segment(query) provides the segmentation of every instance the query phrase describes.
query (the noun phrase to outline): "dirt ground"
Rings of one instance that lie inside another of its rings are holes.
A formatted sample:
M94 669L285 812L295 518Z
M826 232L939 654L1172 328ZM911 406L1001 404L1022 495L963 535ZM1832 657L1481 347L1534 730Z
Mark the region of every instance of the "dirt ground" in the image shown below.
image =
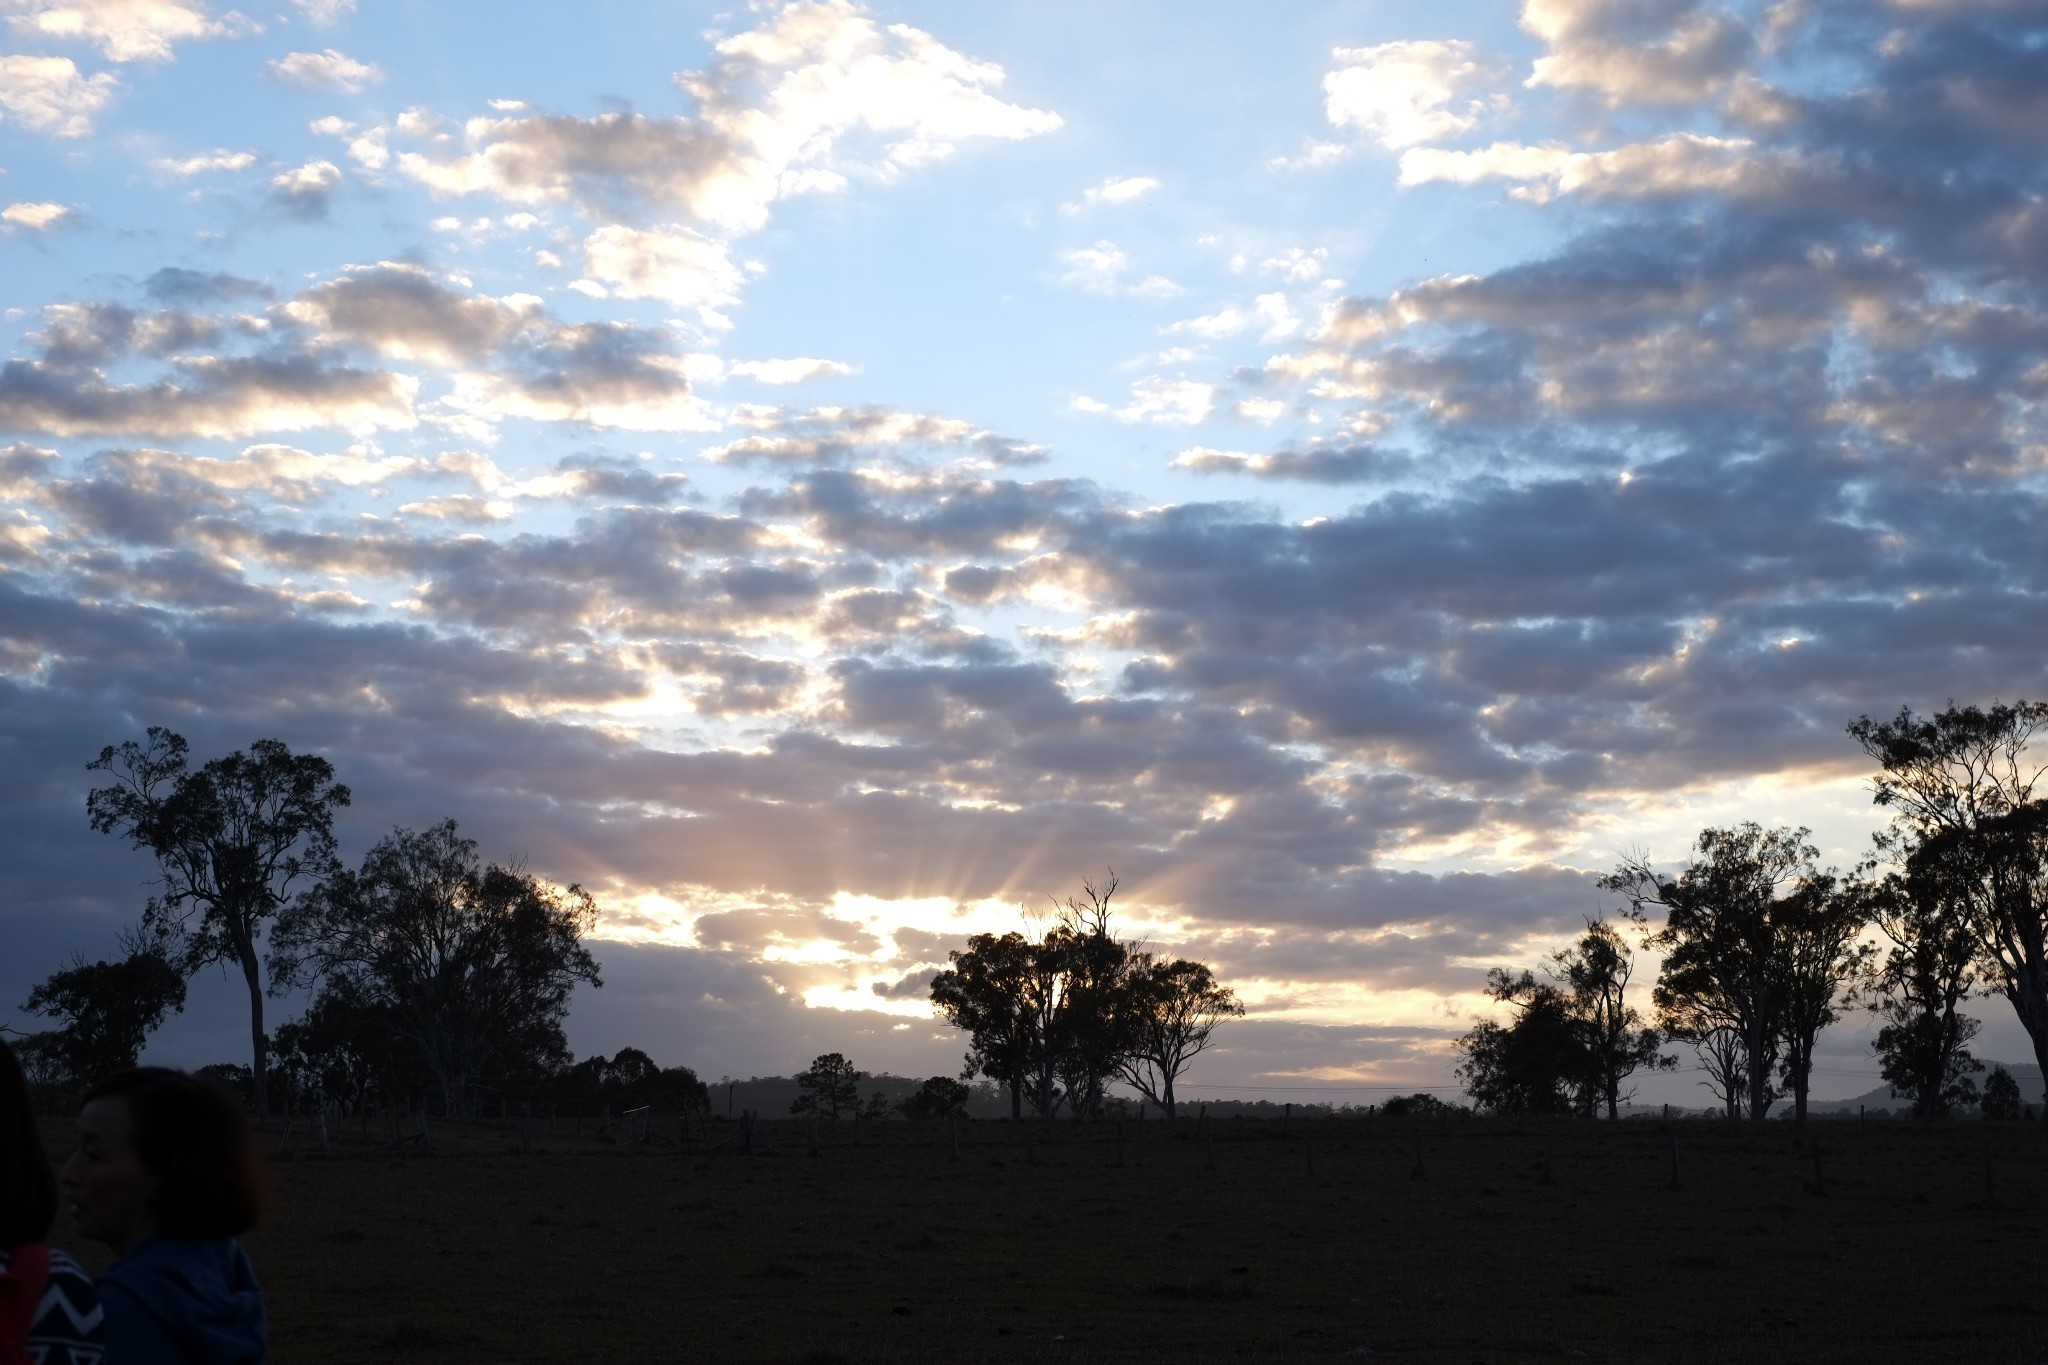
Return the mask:
M962 1124L958 1161L941 1125L828 1125L815 1157L806 1125L768 1122L758 1151L681 1149L672 1119L658 1142L632 1147L537 1123L531 1154L520 1154L517 1124L437 1125L428 1151L347 1130L323 1156L301 1127L284 1153L271 1127L273 1213L247 1243L267 1291L275 1362L443 1361L1162 1362L1372 1358L1415 1361L2048 1362L2043 1234L2048 1192L2048 1124L1771 1123L1757 1130L1716 1122L1582 1124L1320 1118L1136 1124L1112 1125ZM51 1126L52 1152L68 1150L66 1126ZM59 1234L95 1268L105 1259Z

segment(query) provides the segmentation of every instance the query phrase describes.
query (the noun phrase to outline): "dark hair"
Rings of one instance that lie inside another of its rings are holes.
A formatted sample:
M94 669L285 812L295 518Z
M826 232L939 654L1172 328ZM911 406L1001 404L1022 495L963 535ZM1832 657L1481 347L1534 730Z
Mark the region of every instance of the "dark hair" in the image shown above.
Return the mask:
M26 1076L11 1048L0 1039L0 1250L44 1240L54 1219L58 1201L57 1181L47 1160L31 1104Z
M211 1084L176 1069L141 1067L118 1072L89 1089L84 1102L117 1097L127 1105L133 1127L135 1151L140 1164L158 1178L157 1229L163 1236L203 1238L235 1237L255 1227L262 1211L262 1171L254 1137L238 1104Z

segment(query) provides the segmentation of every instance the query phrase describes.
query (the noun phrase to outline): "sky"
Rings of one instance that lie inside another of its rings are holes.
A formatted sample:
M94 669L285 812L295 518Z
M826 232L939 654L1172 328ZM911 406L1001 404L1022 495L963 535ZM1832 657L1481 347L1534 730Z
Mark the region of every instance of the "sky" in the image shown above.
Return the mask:
M789 1073L828 1049L874 1071L952 1073L963 1041L928 1015L925 984L970 933L1023 927L1113 869L1128 934L1211 963L1247 1004L1182 1092L1369 1100L1379 1087L1445 1085L1490 966L1532 966L1610 903L1593 879L1630 855L1674 866L1705 825L1809 825L1827 863L1856 864L1878 827L1856 717L2047 693L2048 6L1992 0L1529 0L1525 3L1080 4L444 4L319 0L233 11L197 0L0 0L0 828L0 1010L71 957L105 954L148 895L149 859L86 826L87 760L154 724L184 733L201 759L271 736L331 759L356 798L337 826L351 862L385 832L454 817L488 857L597 894L605 987L577 994L567 1030L579 1055L632 1044L709 1076ZM208 973L151 1055L189 1065L244 1056L240 985ZM1869 1090L1871 1022L1856 1014L1823 1036L1817 1096ZM2028 1055L2004 1002L1984 1000L1981 1056ZM1706 1103L1694 1072L1646 1081L1642 1099Z

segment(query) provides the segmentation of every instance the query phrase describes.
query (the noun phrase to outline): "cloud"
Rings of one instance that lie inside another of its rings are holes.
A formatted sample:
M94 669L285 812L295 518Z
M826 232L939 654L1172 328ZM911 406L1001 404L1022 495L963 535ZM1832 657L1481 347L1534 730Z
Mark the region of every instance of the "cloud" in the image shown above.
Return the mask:
M1157 944L1202 955L1253 996L1262 1019L1231 1035L1246 1067L1422 1072L1473 1005L1478 964L1533 962L1599 901L1590 877L1616 849L1731 816L1818 810L1860 845L1861 759L1840 729L1855 714L2038 688L2048 586L2040 533L2048 370L2038 28L2020 11L1890 8L1805 30L1830 79L1768 92L1728 77L1725 105L1571 115L1569 146L1540 125L1470 147L1404 149L1452 212L1482 209L1496 179L1530 191L1523 250L1339 298L1314 250L1246 247L1243 295L1193 321L1242 337L1299 320L1268 362L1208 373L1186 352L1116 402L1069 400L1174 430L1224 409L1301 426L1240 450L1176 439L1177 503L963 416L878 405L708 405L699 384L810 371L804 346L781 365L703 357L686 324L632 325L575 296L550 304L443 266L503 224L429 242L436 256L261 281L177 266L41 312L0 373L0 422L29 438L0 449L0 735L13 773L0 802L13 841L2 935L59 965L58 922L80 943L116 923L145 872L78 819L82 759L164 716L212 755L267 734L334 757L358 795L341 832L351 857L389 826L456 815L509 858L598 887L633 1006L602 1018L622 1046L653 1009L781 1065L900 1021L837 1007L899 1008L949 947L1104 864L1125 875L1135 924ZM710 220L666 208L631 220L635 232L729 240ZM601 222L529 238L570 255ZM718 430L698 438L620 436L695 423ZM1650 47L1669 38L1669 10L1646 6Z
M1161 182L1154 177L1135 176L1131 177L1112 177L1085 190L1080 204L1064 206L1070 211L1077 210L1082 206L1099 204L1120 205L1133 202L1160 188Z
M1476 128L1488 105L1484 99L1464 98L1494 78L1473 56L1471 44L1461 41L1401 41L1365 48L1335 48L1336 67L1323 78L1326 117L1337 127L1354 129L1392 151L1455 137Z
M255 163L256 157L253 152L216 149L210 153L201 153L183 158L159 158L150 163L158 170L171 175L186 177L217 171L238 171L247 169Z
M880 27L854 4L832 2L787 5L759 28L719 40L711 68L678 76L678 84L697 101L698 116L659 119L621 112L588 118L519 112L507 117L472 119L463 132L469 150L453 160L411 151L397 158L401 172L440 194L489 193L524 205L569 200L601 218L626 210L652 210L728 234L759 228L774 201L794 195L836 190L851 173L888 177L948 155L967 138L1021 139L1059 128L1058 115L1004 102L994 92L1004 79L1000 67L964 57L908 25ZM862 138L875 145L864 159L852 144Z
M1334 486L1381 481L1408 474L1415 468L1412 458L1367 447L1260 454L1223 451L1197 445L1175 456L1174 466L1199 474L1240 474L1264 479L1296 481Z
M318 221L327 218L335 192L343 182L342 172L330 161L314 160L273 177L268 198L272 207L283 216L300 221Z
M58 436L185 436L225 438L326 427L349 429L400 428L415 425L416 382L405 376L341 367L323 367L305 358L198 358L179 363L177 378L140 385L111 384L99 377L62 374L46 363L11 360L0 366L0 423L16 430L43 432Z
M293 52L266 64L266 69L278 79L305 89L332 89L355 94L383 79L383 73L375 65L360 62L330 47L320 52Z
M355 267L298 295L285 307L289 317L315 328L324 340L364 346L394 360L423 360L449 367L477 365L521 337L546 335L541 300L529 295L513 295L500 299L450 288L420 266L384 261L373 266Z
M789 358L733 363L728 368L729 373L751 378L763 383L780 385L804 382L818 378L846 376L854 373L854 367L842 362L806 357Z
M1132 386L1131 401L1116 414L1124 420L1195 425L1205 420L1214 410L1215 389L1213 385L1184 379L1170 380L1155 376L1136 381Z
M0 211L0 223L39 232L48 230L74 220L74 211L65 205L48 202L15 202Z
M1065 267L1059 278L1061 283L1093 293L1159 298L1169 297L1181 292L1181 287L1166 277L1155 274L1132 280L1126 277L1130 258L1114 242L1102 240L1089 247L1077 248L1063 253L1061 259Z
M33 131L65 138L79 138L90 132L93 118L110 103L120 84L115 76L104 72L85 77L69 58L0 53L0 114Z
M144 282L145 289L152 297L164 302L190 305L248 297L262 297L268 293L267 286L255 281L225 273L197 271L181 267L163 267L152 273Z
M216 21L202 5L175 0L7 0L4 7L21 11L9 18L15 31L45 38L82 40L92 43L109 62L170 61L177 42L217 36L241 36L261 30L235 10Z
M705 459L732 463L838 465L860 460L922 468L933 454L959 468L962 462L995 466L1029 465L1043 458L1042 448L1010 439L960 419L879 407L848 408L833 406L799 409L747 405L732 413L733 424L749 429L749 435L704 450Z
M292 0L293 4L305 15L308 21L318 27L331 27L353 16L357 7L356 0Z
M707 326L730 326L719 310L737 305L743 276L732 260L726 244L686 229L642 231L619 225L607 225L585 239L585 278L604 286L610 293L627 298L656 298L676 305L697 309Z
M1753 37L1739 19L1727 12L1711 12L1697 0L1524 0L1521 26L1548 46L1549 52L1535 61L1527 84L1589 93L1608 104L1693 104L1723 89L1748 58L1753 48Z

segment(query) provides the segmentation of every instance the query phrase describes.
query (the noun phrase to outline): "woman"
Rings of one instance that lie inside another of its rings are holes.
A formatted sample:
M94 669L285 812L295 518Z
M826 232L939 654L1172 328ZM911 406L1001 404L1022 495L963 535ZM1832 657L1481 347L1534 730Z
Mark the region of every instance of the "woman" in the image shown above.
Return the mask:
M156 1066L120 1072L90 1089L78 1119L79 1147L62 1172L62 1185L80 1234L106 1244L119 1259L97 1282L105 1313L107 1365L259 1365L265 1355L266 1321L262 1297L246 1254L233 1239L256 1225L261 1201L259 1162L247 1121L233 1101L185 1073Z
M103 1358L101 1307L90 1278L67 1254L43 1246L57 1208L57 1184L49 1166L32 1110L25 1076L12 1050L0 1041L0 1358L23 1358L49 1365L99 1365Z

